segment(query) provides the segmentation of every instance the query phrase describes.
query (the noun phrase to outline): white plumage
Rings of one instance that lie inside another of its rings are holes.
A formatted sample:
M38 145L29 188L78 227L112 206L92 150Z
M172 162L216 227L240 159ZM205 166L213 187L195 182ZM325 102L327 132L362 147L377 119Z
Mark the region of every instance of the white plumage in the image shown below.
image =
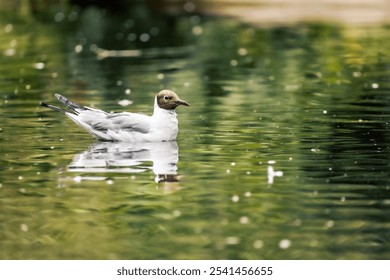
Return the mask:
M88 107L77 104L58 94L54 95L67 107L68 111L55 106L44 103L41 104L56 111L62 112L77 124L83 128L96 138L107 141L134 142L152 142L171 141L176 140L178 132L178 122L175 108L180 105L189 106L187 102L180 99L174 91L164 90L155 95L153 116L149 116L141 114L124 112L122 113L109 113L102 110Z

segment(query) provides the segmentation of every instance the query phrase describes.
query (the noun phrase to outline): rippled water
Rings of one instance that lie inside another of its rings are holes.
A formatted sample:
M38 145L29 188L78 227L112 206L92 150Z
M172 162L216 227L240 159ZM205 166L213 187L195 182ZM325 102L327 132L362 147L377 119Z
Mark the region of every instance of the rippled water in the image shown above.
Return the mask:
M390 246L390 203L389 150L390 92L389 28L385 26L341 26L334 24L309 24L287 27L256 28L232 20L194 16L174 18L162 16L113 16L94 8L71 12L62 19L57 14L54 22L38 18L0 19L0 152L0 259L388 259ZM151 113L154 93L163 88L174 89L191 107L178 109L180 128L177 142L157 144L98 143L66 118L39 106L40 100L56 103L53 93L59 92L78 102L107 110ZM101 52L105 50L138 50L130 52Z

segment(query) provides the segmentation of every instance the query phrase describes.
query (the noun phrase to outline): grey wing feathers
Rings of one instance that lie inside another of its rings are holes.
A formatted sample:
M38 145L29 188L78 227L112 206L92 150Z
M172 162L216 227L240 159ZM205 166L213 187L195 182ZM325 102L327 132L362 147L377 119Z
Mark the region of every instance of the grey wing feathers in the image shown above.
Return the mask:
M136 131L142 133L146 133L149 131L150 127L150 117L149 117L145 115L134 113L128 113L124 112L126 113L117 113L109 114L106 118L111 120L114 127L118 130L127 130Z
M124 131L138 132L143 133L147 133L150 129L150 117L144 115L133 113L113 113L109 114L104 112L94 111L82 111L77 117L78 120L83 123L90 126L94 130L98 131L103 132L110 130L115 132Z

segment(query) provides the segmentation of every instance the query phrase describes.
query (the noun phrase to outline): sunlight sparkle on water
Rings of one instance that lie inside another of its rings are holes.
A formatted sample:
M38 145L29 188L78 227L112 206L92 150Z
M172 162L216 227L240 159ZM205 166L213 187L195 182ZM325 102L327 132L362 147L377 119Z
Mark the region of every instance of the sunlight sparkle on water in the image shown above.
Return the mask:
M21 223L20 228L23 232L27 232L29 229L28 225L26 224L22 224Z
M235 236L230 236L232 237L227 237L225 240L225 244L230 245L236 245L240 243L240 238Z
M251 195L251 192L247 191L249 192L245 192L244 195L246 197L251 197L252 193Z
M291 245L291 241L287 239L282 239L284 240L280 240L279 244L279 248L284 249L288 249Z
M133 103L134 102L126 99L122 99L124 100L121 100L117 103L120 105L124 107L129 105Z
M11 24L6 24L4 29L5 33L10 33L13 29L13 25Z
M334 221L332 220L328 220L325 224L325 228L328 229L334 226Z
M257 249L259 249L263 247L263 245L264 245L262 240L257 240L253 243L253 247Z
M249 218L246 216L241 216L239 220L241 224L248 224L249 222Z
M83 49L83 46L81 44L77 44L79 45L76 45L74 49L76 53L81 53Z
M44 69L45 65L43 62L39 62L34 64L34 68L40 70Z
M194 26L192 29L192 33L197 36L201 35L203 32L203 30L201 26Z

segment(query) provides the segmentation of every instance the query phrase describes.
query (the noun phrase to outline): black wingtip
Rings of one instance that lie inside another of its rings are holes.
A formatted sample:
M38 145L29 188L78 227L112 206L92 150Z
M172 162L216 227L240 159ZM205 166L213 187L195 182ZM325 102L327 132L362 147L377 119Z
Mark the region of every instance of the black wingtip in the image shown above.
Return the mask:
M48 104L44 102L40 102L40 104L41 106L46 107L58 112L65 113L66 113L66 111L58 107Z

